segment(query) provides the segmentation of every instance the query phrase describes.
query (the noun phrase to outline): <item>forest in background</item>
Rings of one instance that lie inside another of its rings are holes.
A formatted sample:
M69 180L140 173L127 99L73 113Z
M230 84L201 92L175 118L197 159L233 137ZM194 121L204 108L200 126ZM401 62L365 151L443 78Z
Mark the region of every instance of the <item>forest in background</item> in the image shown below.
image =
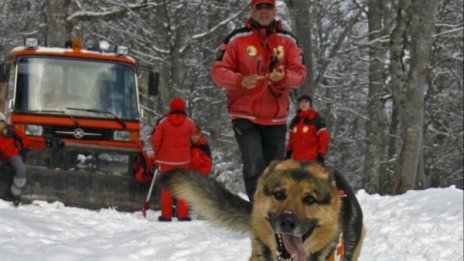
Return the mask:
M357 189L364 188L368 193L397 194L410 189L456 185L463 189L464 166L463 119L463 0L343 0L288 0L278 2L278 18L283 20L285 27L299 38L309 73L307 81L300 89L291 93L292 100L302 93L312 94L315 108L320 111L332 136L326 163L342 172ZM160 94L156 97L148 97L143 90L140 98L144 114L143 137L148 138L156 120L167 111L171 98L179 96L188 101L189 114L205 132L213 153L214 176L235 191L242 190L240 156L227 115L225 91L214 85L210 79L210 69L220 44L229 32L242 26L249 13L249 0L104 0L95 2L90 0L2 0L0 4L0 59L4 59L11 48L22 44L25 37L37 37L42 44L62 46L67 39L79 37L84 46L94 46L100 40L107 40L112 44L128 45L131 54L141 65L151 67L160 74ZM292 105L290 117L296 111Z

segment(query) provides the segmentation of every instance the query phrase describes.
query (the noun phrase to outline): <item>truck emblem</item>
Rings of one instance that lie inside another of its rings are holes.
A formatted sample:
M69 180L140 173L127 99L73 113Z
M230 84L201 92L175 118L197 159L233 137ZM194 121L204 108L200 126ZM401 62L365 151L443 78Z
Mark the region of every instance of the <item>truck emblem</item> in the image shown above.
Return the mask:
M84 130L80 128L76 128L78 129L75 129L73 134L76 139L80 139L84 137Z

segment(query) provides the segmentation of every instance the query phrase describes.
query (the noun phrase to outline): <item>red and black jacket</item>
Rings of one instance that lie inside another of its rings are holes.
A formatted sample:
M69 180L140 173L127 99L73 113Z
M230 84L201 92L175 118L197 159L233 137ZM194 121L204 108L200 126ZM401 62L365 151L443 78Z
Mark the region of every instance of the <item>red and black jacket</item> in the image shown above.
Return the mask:
M231 33L221 46L220 52L212 68L211 75L213 81L219 86L227 90L229 117L233 119L240 118L247 119L255 123L265 125L279 125L286 124L289 104L288 92L292 89L297 88L302 85L306 77L306 68L303 63L302 52L295 37L282 29L281 21L276 21L267 28L262 28L250 18L246 21L246 26ZM243 89L241 83L243 77L256 74L267 77L258 82L256 87L252 89ZM269 74L273 68L278 68L282 64L285 69L285 76L281 81L273 83L269 80Z
M329 134L324 121L317 111L311 110L306 111L298 111L297 115L292 120L290 124L289 131L290 131L288 144L287 145L287 154L290 154L292 159L302 161L312 161L317 159L319 155L323 157L327 153L330 140Z
M29 141L26 135L21 131L17 129L12 126L8 126L0 132L0 160L6 160L12 157L20 155L24 157L28 150Z

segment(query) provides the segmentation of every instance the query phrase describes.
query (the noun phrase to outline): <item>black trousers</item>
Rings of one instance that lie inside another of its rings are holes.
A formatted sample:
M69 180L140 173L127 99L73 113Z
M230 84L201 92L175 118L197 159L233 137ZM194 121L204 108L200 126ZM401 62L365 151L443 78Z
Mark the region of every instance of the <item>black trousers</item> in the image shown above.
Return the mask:
M274 160L282 160L285 156L286 125L261 125L255 124L248 120L244 119L234 119L232 122L235 135L241 154L243 165L243 176L246 192L251 202L255 192L258 179L270 162Z

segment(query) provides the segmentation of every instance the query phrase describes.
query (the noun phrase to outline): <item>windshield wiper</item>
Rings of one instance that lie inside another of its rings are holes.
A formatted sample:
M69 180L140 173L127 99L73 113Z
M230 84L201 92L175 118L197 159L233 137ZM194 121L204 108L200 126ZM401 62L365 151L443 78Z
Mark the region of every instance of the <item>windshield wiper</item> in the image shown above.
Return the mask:
M66 114L65 111L61 110L53 109L40 109L38 110L30 110L27 112L40 113L55 113Z
M62 114L70 118L73 122L76 127L80 127L80 126L77 120L71 115L67 114L64 110L50 109L45 109L41 110L31 110L28 112L37 113L57 113Z
M119 122L124 129L127 129L126 123L121 120L116 114L110 111L107 111L95 109L88 109L78 108L70 107L66 107L65 109L81 111L97 113L104 114L109 114L113 116L115 120Z

